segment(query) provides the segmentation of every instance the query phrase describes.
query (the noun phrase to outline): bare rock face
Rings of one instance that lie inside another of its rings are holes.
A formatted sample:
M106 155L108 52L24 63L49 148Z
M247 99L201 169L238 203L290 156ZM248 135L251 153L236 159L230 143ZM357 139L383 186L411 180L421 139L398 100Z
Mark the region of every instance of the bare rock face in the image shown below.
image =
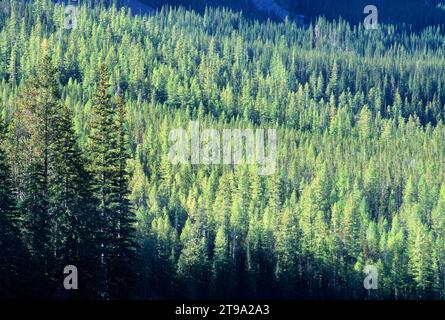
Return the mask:
M282 20L283 20L288 16L290 15L290 12L286 9L277 3L273 0L252 0L252 3L255 5L258 10L263 11L274 14Z
M124 0L123 3L124 4L128 7L132 9L130 10L134 13L132 14L146 14L151 13L155 11L152 7L145 3L139 0Z

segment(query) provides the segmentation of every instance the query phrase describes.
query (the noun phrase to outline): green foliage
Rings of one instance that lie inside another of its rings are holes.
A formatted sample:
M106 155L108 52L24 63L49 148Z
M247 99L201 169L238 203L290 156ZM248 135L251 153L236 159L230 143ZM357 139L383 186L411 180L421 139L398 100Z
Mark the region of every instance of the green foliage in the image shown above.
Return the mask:
M98 204L97 224L99 228L96 240L97 249L100 254L100 265L103 279L100 284L101 296L106 299L122 298L131 296L134 285L132 281L132 265L135 247L133 229L134 218L130 209L130 204L128 198L128 178L126 170L126 161L128 157L126 148L125 109L120 92L117 98L116 105L113 105L109 91L108 75L104 65L100 65L99 78L96 91L93 97L91 128L86 146L88 157L88 170L91 174L92 181L91 190Z
M6 127L1 116L0 116L0 253L0 298L12 298L20 294L20 286L28 279L22 276L24 272L29 258L22 242L20 231L20 226L21 222L18 213L14 196L13 181L10 169L10 164L7 157L5 148L6 140Z
M73 30L61 30L62 6L43 0L35 9L23 1L14 1L10 17L0 12L0 103L4 117L10 125L7 139L3 138L0 159L0 210L1 246L9 241L26 243L22 260L30 256L40 284L30 296L65 296L55 289L65 260L86 270L83 297L122 298L134 297L153 298L243 297L421 299L444 299L445 125L445 37L439 25L416 33L401 26L384 25L371 33L342 21L330 22L320 18L305 30L288 21L281 23L250 21L237 12L210 8L199 14L183 9L163 9L151 16L133 16L125 9L79 6L79 25ZM256 166L171 164L168 159L170 129L188 128L190 120L199 120L202 128L276 128L278 139L277 172L270 176L258 176ZM379 272L379 290L368 292L363 288L364 266L375 265ZM24 278L20 263L11 259L11 251L5 251L0 270L18 270L1 282ZM8 290L4 295L25 295Z

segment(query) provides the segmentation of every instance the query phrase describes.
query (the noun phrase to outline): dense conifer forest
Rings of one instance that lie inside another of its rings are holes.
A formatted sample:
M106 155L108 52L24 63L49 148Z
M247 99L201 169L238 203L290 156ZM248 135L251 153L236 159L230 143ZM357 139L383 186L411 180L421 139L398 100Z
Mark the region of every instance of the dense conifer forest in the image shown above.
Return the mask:
M226 298L331 299L445 299L445 33L441 14L434 12L432 25L381 24L378 30L366 30L361 22L318 18L304 28L287 19L283 22L246 18L242 13L222 8L208 8L200 13L182 8L164 7L149 15L133 15L128 9L79 1L76 27L65 27L64 5L47 0L1 0L0 15L0 298L113 299ZM259 175L257 165L174 164L169 161L170 131L179 128L188 129L191 121L199 121L201 129L277 129L276 171L271 175ZM66 265L76 265L79 275L79 290L64 290L62 273ZM364 289L365 266L374 266L378 272L378 290Z

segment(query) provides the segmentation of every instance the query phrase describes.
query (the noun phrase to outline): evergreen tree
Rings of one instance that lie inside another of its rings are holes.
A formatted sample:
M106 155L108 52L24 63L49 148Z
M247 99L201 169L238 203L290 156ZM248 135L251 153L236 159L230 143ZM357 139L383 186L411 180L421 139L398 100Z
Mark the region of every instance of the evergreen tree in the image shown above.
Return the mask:
M90 133L87 144L88 161L88 168L93 180L92 185L92 192L98 204L97 209L99 213L98 224L99 235L97 239L101 258L101 270L102 276L100 293L103 299L112 299L131 294L133 284L129 278L134 258L134 251L133 218L128 199L128 179L126 169L127 151L126 153L125 112L122 97L118 96L116 109L113 105L109 89L108 76L104 65L100 65L99 80L93 100L93 110Z
M182 231L180 239L182 249L178 260L177 269L177 273L182 284L182 288L187 291L187 296L191 298L195 298L205 297L208 295L209 263L205 240L201 235L201 231L199 227L195 225L188 219Z
M85 161L77 142L77 138L72 127L72 116L70 110L65 106L60 112L54 116L53 131L53 142L50 147L51 173L49 180L49 203L52 220L52 240L55 254L57 270L61 270L68 265L75 265L82 274L78 295L82 297L96 297L97 291L97 284L95 280L97 276L96 269L99 264L99 254L94 243L97 229L97 213L95 209L95 202L91 196L90 177L85 168Z
M135 279L134 274L135 251L136 247L134 230L135 218L131 208L130 202L128 197L129 193L129 178L127 170L127 161L129 157L127 149L126 112L122 93L119 89L116 99L115 114L115 133L117 134L116 147L116 159L112 162L116 169L113 184L113 191L116 196L115 200L112 224L112 239L114 240L113 249L110 253L112 261L110 264L111 291L113 297L118 298L118 297L127 298L134 293L133 288Z
M416 298L431 298L437 289L437 262L432 247L430 236L426 231L424 225L418 225L410 241L409 252L410 266L409 273L414 281L414 294Z
M10 150L12 156L14 177L17 189L19 210L24 213L26 230L25 237L31 254L36 281L41 284L35 287L40 289L39 295L48 296L53 295L55 278L58 271L55 267L55 257L53 252L52 231L55 226L50 206L50 179L52 160L50 153L50 149L54 139L54 119L60 107L59 102L60 97L56 75L56 71L52 63L47 41L45 40L42 46L42 56L37 73L30 79L24 87L17 103L17 111L14 116L10 137Z
M20 288L25 285L22 282L26 280L25 266L27 255L20 236L20 221L16 205L14 193L12 176L5 149L6 135L6 126L3 122L3 120L0 116L0 253L0 298L15 298L21 295L25 295L25 292L21 292Z
M300 233L298 229L298 221L296 215L295 208L286 206L283 210L280 223L278 228L276 244L275 243L277 257L277 261L275 270L275 274L280 288L284 288L283 297L295 297L297 294L296 290L299 280L299 263L301 251L299 248L299 240Z
M234 269L233 262L229 254L228 238L225 230L225 226L221 225L218 229L215 240L214 249L213 261L212 266L212 291L215 298L222 298L232 295L235 286Z

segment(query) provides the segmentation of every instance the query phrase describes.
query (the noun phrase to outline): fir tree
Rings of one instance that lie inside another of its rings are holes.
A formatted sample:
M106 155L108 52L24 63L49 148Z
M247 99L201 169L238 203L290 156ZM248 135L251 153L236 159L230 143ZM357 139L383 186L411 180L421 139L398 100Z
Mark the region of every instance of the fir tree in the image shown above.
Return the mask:
M20 234L20 220L16 205L12 177L10 168L5 149L6 135L6 126L3 121L0 116L0 253L0 298L16 298L22 295L27 295L19 290L26 284L22 281L31 280L26 278L25 267L27 253L22 242Z
M135 279L133 275L134 271L135 251L136 247L134 230L135 218L128 198L129 192L129 178L127 170L127 160L130 158L127 150L126 113L122 93L119 89L116 100L115 111L115 131L117 135L116 144L116 159L114 159L113 164L116 168L113 184L113 188L112 192L116 195L114 209L112 224L112 239L114 240L113 249L110 253L112 260L110 267L111 288L112 296L116 298L120 297L127 298L133 294L134 283Z
M93 179L92 190L94 196L98 203L97 209L99 213L98 224L99 228L98 243L100 247L102 280L101 281L101 296L105 299L114 298L131 293L133 285L128 278L134 257L133 218L128 199L128 178L126 170L126 161L128 157L126 150L126 136L124 124L125 114L122 97L118 97L118 103L116 109L113 105L109 89L108 76L104 65L100 65L99 80L93 100L93 113L87 149L89 161L88 167Z
M14 116L12 128L10 134L10 150L12 156L14 177L19 197L19 209L24 215L26 230L25 236L31 255L35 272L36 282L40 283L40 288L42 296L51 296L54 291L54 283L57 271L54 267L55 261L52 239L53 219L50 207L50 185L51 163L50 148L53 141L54 117L60 110L58 84L56 76L56 71L52 63L47 41L43 43L42 56L37 73L27 83L23 89L17 103L18 109Z

